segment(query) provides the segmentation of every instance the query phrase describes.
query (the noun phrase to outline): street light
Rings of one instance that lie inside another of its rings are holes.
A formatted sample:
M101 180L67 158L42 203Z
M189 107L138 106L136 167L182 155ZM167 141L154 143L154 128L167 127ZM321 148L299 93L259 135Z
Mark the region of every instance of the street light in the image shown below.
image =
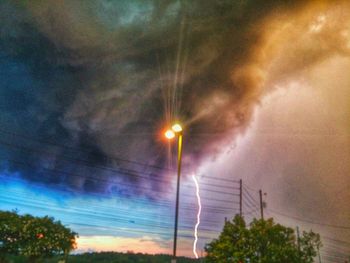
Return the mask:
M171 129L167 130L165 133L166 138L171 139L173 139L177 134L178 136L178 148L177 169L177 183L176 198L175 219L174 235L173 250L173 256L172 263L176 263L176 259L177 239L178 219L179 205L179 200L180 180L181 168L182 152L183 136L182 132L183 130L181 126L181 125L177 123L173 125Z
M167 130L165 133L165 137L168 139L173 139L175 136L175 134L173 130Z

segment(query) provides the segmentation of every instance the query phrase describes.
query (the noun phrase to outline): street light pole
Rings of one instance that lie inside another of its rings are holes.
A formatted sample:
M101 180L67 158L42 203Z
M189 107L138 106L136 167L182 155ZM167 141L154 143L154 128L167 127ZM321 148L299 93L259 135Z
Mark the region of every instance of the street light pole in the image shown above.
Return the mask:
M178 223L179 205L180 182L181 172L182 149L183 147L183 138L182 127L178 124L174 124L176 125L173 125L171 130L166 131L165 136L169 139L173 139L177 133L178 137L178 145L177 166L177 182L176 197L175 218L174 234L173 251L173 258L171 261L172 263L176 263L177 238Z
M177 168L177 182L176 199L175 218L174 238L173 249L173 261L171 262L175 263L176 261L177 238L178 223L179 203L180 182L181 169L182 151L183 136L181 131L178 135L178 149Z

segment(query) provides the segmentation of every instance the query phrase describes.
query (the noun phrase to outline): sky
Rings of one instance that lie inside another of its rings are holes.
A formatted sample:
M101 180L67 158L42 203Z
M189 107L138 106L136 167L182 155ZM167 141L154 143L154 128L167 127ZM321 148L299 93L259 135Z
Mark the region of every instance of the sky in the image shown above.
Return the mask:
M163 137L164 130L178 120L184 127L184 148L183 152L180 203L179 254L192 256L193 234L198 206L192 174L198 178L203 207L199 229L198 251L220 232L223 222L238 212L239 179L243 181L243 211L248 220L259 216L258 189L264 191L265 215L289 226L319 232L325 244L324 259L334 252L326 249L344 249L339 241L350 242L349 178L350 168L350 59L350 5L345 1L224 1L159 1L63 0L33 1L5 0L0 2L0 177L0 209L43 216L49 214L79 233L78 251L128 251L155 253L171 253L173 228L176 169L176 141L168 142Z

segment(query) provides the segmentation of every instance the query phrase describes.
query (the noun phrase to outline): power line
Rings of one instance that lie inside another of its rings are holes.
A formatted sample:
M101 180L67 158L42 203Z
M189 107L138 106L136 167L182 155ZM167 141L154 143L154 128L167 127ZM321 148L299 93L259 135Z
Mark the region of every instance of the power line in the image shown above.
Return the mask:
M42 206L43 207L44 207L48 204L41 201L28 201L26 198L16 197L3 196L2 199L3 200L15 202L20 205L23 205L23 203L33 204L37 204ZM98 211L103 214L104 212L101 211L101 209L106 209L113 210L113 207L107 207L99 205L93 205L89 204L89 207L95 211ZM207 212L211 212L219 214L228 214L228 212L219 209L205 208ZM153 205L148 205L148 208L152 208L156 207L164 209L168 209L170 213L171 211L171 207L159 204L151 204ZM193 211L193 208L185 207L182 206L180 209L186 214L188 214L188 211ZM118 208L117 211L125 213L129 213L128 208ZM141 212L147 214L148 212L143 209ZM149 213L152 217L155 213ZM184 216L183 218L188 219L189 217ZM165 217L167 216L163 215L161 216ZM169 216L169 219L171 219L171 216ZM137 204L140 205L139 201ZM205 221L207 220L203 220L203 222ZM61 209L65 210L64 208ZM210 222L213 223L213 221Z
M248 190L244 187L243 188L243 195L244 199L243 199L247 206L250 208L254 207L254 208L258 210L260 209L259 205L257 205L258 202L252 197ZM249 206L248 204L249 202Z
M144 173L136 170L132 170L123 168L114 168L98 165L92 165L89 161L81 159L72 158L65 156L61 156L57 159L69 160L67 161L77 163L93 168L101 169L105 170L119 174L125 175L129 175L135 177L144 178L148 180L156 181L162 183L169 184L165 179L162 180L157 178L153 178L148 176L143 176ZM47 154L55 155L53 153L46 151L39 150L28 147L20 146L1 141L0 142L1 145L29 152L35 152L41 154L45 154L45 159ZM205 188L201 188L202 191L206 191L215 193L228 194L226 195L236 196L240 194L234 194L230 192L221 191ZM201 183L203 185L221 187L220 185ZM186 186L182 186L186 188L188 187L193 188L193 186L184 185ZM98 178L98 181L104 181L104 179ZM43 169L48 170L48 168L40 168ZM32 169L36 167L32 165ZM89 178L86 175L85 178ZM229 187L225 187L229 189ZM63 172L66 173L68 172Z
M113 168L109 167L92 165L86 160L84 160L63 156L63 159L67 159L71 162L78 162L90 167L100 169L104 169L108 170L124 175L129 175L147 179L148 180L156 181L160 183L168 183L163 180L157 178L153 178L148 176L142 176L142 172L123 168ZM350 227L346 226L333 225L300 218L281 213L273 210L269 209L273 213L274 213L308 223L320 225L330 227L346 229L350 229ZM40 151L26 147L15 145L0 141L0 144L10 147L13 147L22 150L32 152L38 152L42 154L53 154L47 151ZM253 206L257 208L256 203L255 205L256 200L251 195L244 184L243 192L245 197L247 197L247 201L245 204L249 207ZM96 178L84 176L85 179L91 180L106 181L111 183L115 183L129 187L135 187L135 185L125 184L127 183L107 180L103 178ZM205 188L203 188L200 190L216 193L225 194L233 196L239 196L239 194L234 194L232 193ZM206 176L202 176L204 177L213 180L229 182L233 183L237 183L239 181L222 178L218 178ZM40 169L46 170L50 172L63 173L72 176L80 176L71 174L64 171L59 171L51 169L41 167ZM230 189L230 187L221 185L213 184L205 184L204 182L201 184L217 187ZM146 164L124 159L119 159L125 161L129 161L136 164L146 166L153 168L155 168ZM153 188L142 187L138 186L144 190L148 190L153 191ZM231 190L235 190L237 188L233 187ZM58 145L54 145L58 147L63 147ZM34 166L30 166L33 168L38 168ZM192 187L190 186L182 186L185 187ZM2 129L0 132L4 132ZM17 134L13 136L18 136ZM247 187L251 189L253 188Z
M114 181L107 179L99 177L98 178L91 175L87 176L80 175L75 173L68 172L55 169L40 167L41 168L40 169L44 170L48 172L62 174L70 176L79 177L90 180L94 181L103 182L121 185L128 186L145 190L154 191L154 188L144 187L136 185L130 184L128 184L124 182ZM154 181L155 179L156 178L149 178L138 174L134 173L127 172L123 171L119 171L117 175L129 175L144 178L148 180ZM38 167L34 165L23 162L20 161L7 159L8 162L17 163L15 164L30 167L34 169L38 169L39 167ZM230 192L221 191L213 190L207 188L203 188L200 190L204 191L216 193L224 194L232 196L237 196L237 194L234 194ZM193 186L185 185L186 186L182 186L182 188L193 188ZM161 182L161 181L156 179L156 181L167 184L169 184L165 182ZM162 192L172 193L172 191L165 191L165 190ZM193 195L184 194L182 195L189 196L195 196ZM0 144L2 144L1 140Z
M350 248L346 248L337 246L330 244L323 244L323 249L335 250L341 253L348 254L350 255Z
M136 203L152 204L153 206L168 207L172 207L173 205L172 201L162 200L147 199L135 197L132 199L138 202ZM222 213L226 213L230 211L232 211L232 207L226 207L218 205L212 206L208 205L208 203L204 203L202 208L208 211L216 211ZM89 193L89 196L95 196L98 198L116 198L114 197L109 195L95 194ZM192 210L195 208L192 203L188 203L188 205L186 205L186 201L182 207L187 209ZM13 181L25 182L25 180L18 178L11 178L12 182ZM79 193L86 194L86 192L80 191L76 189L75 190L71 192L74 194ZM46 188L45 187L36 185L36 188L38 188L46 190ZM220 202L226 201L227 200L214 199L216 200ZM208 198L211 202L214 198ZM70 192L65 189L64 192ZM2 178L6 178L5 176L1 176ZM118 200L120 200L120 197L118 197ZM229 202L230 204L233 202Z
M42 144L47 145L51 145L56 147L63 148L80 153L84 152L85 153L94 155L90 150L82 148L82 147L78 149L74 147L66 145L63 145L48 141L31 137L26 135L12 132L4 130L5 129L0 128L0 133L7 134L11 136L23 138L27 140L29 140ZM152 168L169 171L175 171L174 169L158 166L148 164L115 156L111 156L104 153L103 156L108 160L118 161L130 163L144 167Z
M228 182L235 183L239 184L239 180L235 180L231 179L222 178L207 176L204 175L201 177L213 180ZM239 189L238 186L237 189Z
M243 193L246 193L251 201L254 203L260 204L259 203L259 201L254 198L246 187L246 185L243 185ZM258 193L258 192L259 191L255 192Z
M342 240L336 239L326 236L322 236L323 239L325 239L333 241L338 243L342 243L345 244L350 245L350 242L349 242Z
M216 211L219 213L227 213L227 211L231 211L233 209L230 207L212 206L203 204L203 209L205 209L209 211ZM161 201L157 200L159 201L153 202L155 201L151 202L152 206L156 206L163 207L172 208L173 206L172 202L163 200ZM189 203L183 202L182 209L186 209L190 211L191 211L196 208L195 206ZM136 200L138 204L139 203L150 204L150 200L146 200L141 198L133 198L133 200ZM88 194L94 196L95 196L99 198L111 198L110 196L93 194ZM13 178L10 180L15 181L24 182L24 180L16 178ZM79 192L84 194L84 192L76 190L75 189L73 193L79 193ZM47 188L43 187L35 186L38 188L45 189ZM0 177L4 178L4 177L0 175Z
M251 215L257 217L259 216L259 210L258 209L255 209L251 210L247 212L244 213L244 215Z
M165 229L169 229L170 225L162 224L163 225L156 224L158 225L152 224L140 223L136 223L136 226L144 226L148 227ZM207 232L205 233L211 232L216 233L221 232L217 229L209 229L202 226L200 229L202 234L200 235L203 236L203 231ZM126 232L128 233L133 232L147 232L143 230L135 230L134 224L131 225L133 225L133 229L127 228ZM192 230L193 228L193 226L188 226L180 224L180 229L185 230ZM130 221L129 219L123 220L121 221L120 219L117 221L124 223L130 223ZM97 225L94 225L94 227L101 227L101 226ZM79 223L74 223L75 225L79 225ZM94 218L93 220L92 218L92 222L95 222ZM102 226L103 227L101 228L106 228L106 227L107 226ZM96 217L96 215L94 215L91 217ZM155 232L158 234L159 234L159 232ZM91 215L89 216L90 217L92 216ZM107 228L109 228L109 226L107 227Z
M70 161L70 162L82 164L89 167L94 168L106 170L120 174L129 175L135 177L146 178L144 179L156 181L160 183L168 183L168 181L152 177L159 177L158 175L151 173L147 173L136 170L134 170L118 167L119 168L102 165L93 165L87 160L68 157L63 155L64 156L60 156L61 159ZM29 136L21 134L15 133L0 129L0 133L3 133L33 141L38 142L42 144L47 144L52 145L56 147L62 148L66 148L78 152L82 152L77 149L73 147L64 145L59 145L55 143L47 141L35 139ZM28 147L20 146L8 143L9 142L0 141L0 144L13 148L20 150L39 153L40 154L45 154L46 158L48 153L48 155L52 155L56 158L55 154L45 150L39 150ZM134 161L113 156L114 157L105 156L108 159L119 161L123 161L134 164L140 165L147 168L155 168L159 169L168 170L167 168L158 166L151 165ZM212 186L229 189L230 190L239 190L238 187L223 185L219 185L211 183L207 183L201 182L201 185ZM235 180L226 179L220 178L214 178L207 176L202 176L211 180L239 183L239 181ZM89 154L94 154L90 151L85 150L85 152ZM208 189L202 187L201 191L207 191ZM230 193L220 191L219 193L230 194ZM148 176L142 176L142 174L146 174ZM219 192L214 190L208 190L210 191ZM188 186L182 186L185 187L190 187Z
M248 198L244 198L247 197L244 193L243 195L243 202L248 208L252 208L253 207L259 210L260 208Z
M297 220L303 222L312 224L317 225L319 225L327 227L337 228L341 229L350 230L350 226L348 226L336 225L319 222L313 221L313 220L298 218L300 217L293 216L279 212L280 211L273 210L269 208L267 209L272 213L286 217Z
M253 188L246 184L244 184L244 186L249 193L249 189L250 190L257 193L259 192L259 189L257 189Z
M133 226L142 225L140 226L159 227L172 228L171 217L166 217L169 221L164 221L164 214L159 218L162 219L163 224L155 224L156 221L138 217L137 218L133 217L127 217L123 216L129 211L121 208L115 212L121 212L122 216L113 215L108 213L100 212L97 214L85 209L79 208L70 208L70 211L61 208L57 206L51 206L50 208L51 210L70 214L74 212L75 215L88 216L90 221L99 220L105 221L106 220L112 220L112 222L127 223ZM20 203L21 205L31 207L38 208L42 208L45 204L45 203L38 201L28 204L24 205ZM180 223L180 227L186 229L193 229L193 225L189 226L189 222L181 220ZM207 228L202 225L201 230L218 232L218 229L211 229ZM14 198L10 198L9 196L8 200L17 200ZM147 215L147 212L143 211L139 212ZM22 201L23 199L16 199Z
M323 251L322 254L327 256L336 258L345 259L349 259L349 257L350 255L348 254L339 253L338 251Z
M109 167L100 165L92 165L88 160L73 158L61 155L58 159L65 160L66 160L70 162L81 164L88 167L93 168L101 169L104 170L117 173L118 174L122 173L127 174L133 176L141 177L140 174L144 174L144 172L122 168ZM47 158L47 155L52 156L56 158L56 154L52 153L48 151L35 149L31 148L8 143L3 141L0 141L1 145L32 153L34 152L42 155L45 154L45 158ZM161 179L148 177L146 178L150 180L162 181ZM135 172L135 174L128 172L130 171Z
M108 226L107 227L90 224L82 223L67 222L68 224L80 226L85 226L99 228L108 229L117 230L120 232L129 234L132 233L142 233L159 235L163 235L167 236L168 234L168 232L153 231L144 230L132 229L128 229L116 227L112 227ZM186 235L180 234L179 237L188 238L193 238L193 236ZM208 235L205 236L200 239L210 240L215 237L209 238ZM169 233L169 237L171 237L171 235L173 234Z

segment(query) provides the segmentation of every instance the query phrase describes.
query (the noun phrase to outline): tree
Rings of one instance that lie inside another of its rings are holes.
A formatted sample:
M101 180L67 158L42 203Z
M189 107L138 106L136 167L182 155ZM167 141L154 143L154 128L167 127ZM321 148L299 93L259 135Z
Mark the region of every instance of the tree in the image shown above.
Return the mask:
M237 215L232 221L225 222L223 230L218 238L206 245L205 249L207 253L206 262L225 263L240 263L311 263L316 255L317 248L321 246L320 240L320 236L311 231L309 232L303 232L299 240L299 244L293 229L274 223L273 219L263 220L254 219L248 228L243 218Z
M56 255L68 255L69 252L76 247L76 240L77 234L73 232L68 228L62 225L60 221L56 221L50 217L34 217L30 215L19 215L15 212L6 212L0 211L0 262L4 260L6 254L26 256L30 262L35 262L39 259L49 257Z
M20 232L18 228L20 224L20 216L13 212L1 212L0 210L0 262L4 262L5 258L4 260L6 254L17 254L18 252L18 244L20 237Z

